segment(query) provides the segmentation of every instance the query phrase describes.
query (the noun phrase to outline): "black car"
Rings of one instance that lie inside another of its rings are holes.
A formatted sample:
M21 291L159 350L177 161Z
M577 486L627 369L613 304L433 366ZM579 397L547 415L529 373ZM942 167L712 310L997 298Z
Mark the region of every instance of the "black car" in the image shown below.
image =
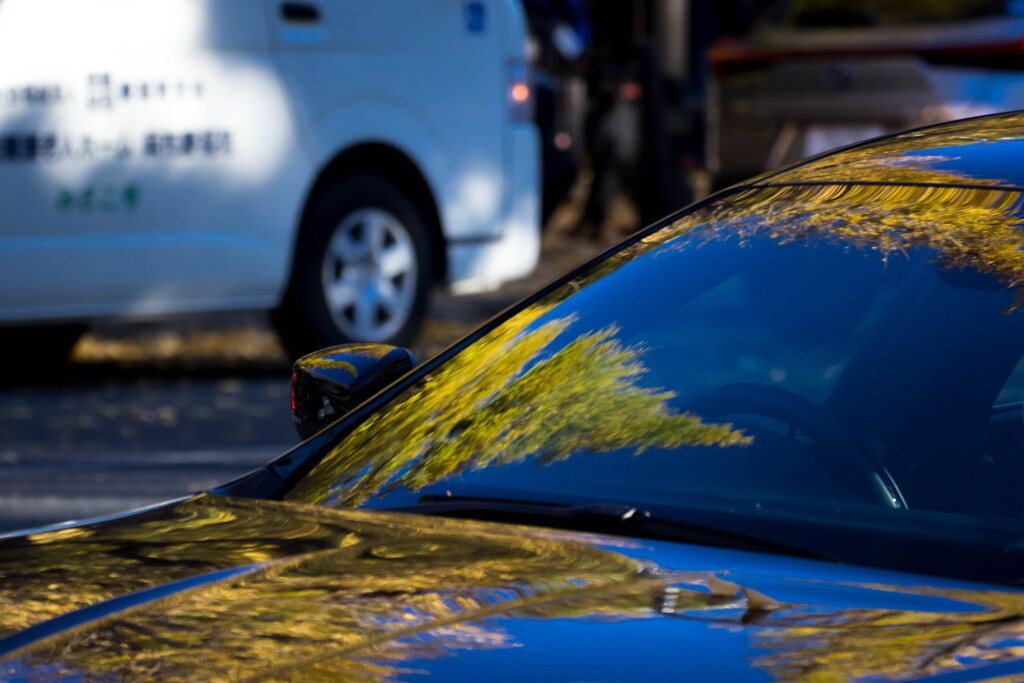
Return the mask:
M10 536L0 544L0 676L9 680L543 680L1018 680L1024 672L1024 387L1024 113L962 121L851 146L736 186L655 225L545 288L417 369L403 349L365 344L326 350L298 362L292 408L310 438L265 468L217 489L123 516Z

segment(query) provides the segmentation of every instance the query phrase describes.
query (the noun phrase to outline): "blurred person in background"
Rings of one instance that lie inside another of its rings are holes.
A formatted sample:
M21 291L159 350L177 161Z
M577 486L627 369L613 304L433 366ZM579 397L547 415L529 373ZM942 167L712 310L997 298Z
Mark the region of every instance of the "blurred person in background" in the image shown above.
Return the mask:
M591 4L595 47L587 68L587 110L584 134L592 178L575 234L595 240L600 239L604 230L609 203L621 192L636 197L641 128L641 107L642 89L635 46L637 5L631 2Z
M756 0L727 0L718 2L677 0L633 0L629 2L604 3L590 2L594 46L587 70L588 104L585 143L593 177L575 234L597 240L607 231L611 201L623 195L631 200L637 214L626 231L651 222L706 193L705 140L709 48L715 41L747 32L756 10Z
M583 0L524 0L523 5L529 23L534 116L541 140L542 184L542 220L546 221L559 203L564 200L576 180L581 160L582 116L585 98L581 76L585 71L586 60L592 47L592 32L588 9Z

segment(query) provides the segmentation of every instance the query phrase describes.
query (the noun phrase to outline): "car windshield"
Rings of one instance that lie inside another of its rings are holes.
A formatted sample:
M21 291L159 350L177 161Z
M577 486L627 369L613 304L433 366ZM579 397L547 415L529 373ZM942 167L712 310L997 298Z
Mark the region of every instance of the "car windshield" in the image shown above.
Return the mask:
M1024 260L1017 191L979 188L869 185L819 185L754 188L691 212L641 237L516 310L442 362L431 365L383 406L334 433L316 465L284 496L287 500L333 506L397 507L424 500L480 498L569 504L614 503L753 536L852 562L1010 582L1024 577L1024 500L1017 489L1024 476L1024 309Z

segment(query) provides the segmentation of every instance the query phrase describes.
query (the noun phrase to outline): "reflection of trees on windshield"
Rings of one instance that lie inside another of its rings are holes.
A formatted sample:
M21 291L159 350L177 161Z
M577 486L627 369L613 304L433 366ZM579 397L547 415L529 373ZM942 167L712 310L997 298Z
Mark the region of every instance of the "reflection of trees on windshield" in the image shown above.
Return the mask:
M1024 283L1024 235L1021 230L1021 198L1017 190L958 187L948 185L1001 184L1000 180L978 179L947 169L937 169L932 166L948 156L910 153L1021 137L1023 117L1017 112L944 125L939 128L907 133L809 162L798 162L791 170L763 175L774 185L753 188L699 208L603 260L545 299L554 303L638 257L692 231L700 239L768 238L783 244L806 239L819 239L876 252L883 258L916 247L935 249L946 267L972 267L995 276L1011 288ZM913 186L855 184L859 181L869 183L914 182ZM680 239L672 248L693 248L695 243ZM787 183L818 183L812 186L791 186ZM838 180L845 184L826 184Z
M766 238L782 244L806 241L849 246L885 258L919 248L934 250L942 268L970 268L994 276L1010 289L1024 285L1024 233L1020 216L1021 196L1016 191L934 186L817 185L813 186L774 186L750 190L692 213L661 232L675 236L706 225L697 242L730 239L741 241ZM679 243L678 248L693 248L694 244ZM1018 292L1018 304L1024 295Z
M975 178L963 173L933 169L933 164L948 160L947 156L922 154L931 149L963 146L1009 139L1021 139L1022 117L1017 112L989 117L983 120L967 120L944 125L938 128L906 133L808 162L797 162L781 173L774 171L756 179L774 183L856 181L977 184L995 185L1008 184L1005 180L989 178Z
M824 169L814 166L796 168L786 173L783 180L787 183L812 182L822 182L822 171L835 174L830 180L839 180L847 182L873 182L906 183L986 185L1005 184L1005 181L974 178L966 174L949 170L935 170L933 165L952 160L949 156L892 153L879 155L878 151L871 147L849 151L842 155L842 163L833 168L829 165ZM779 180L772 178L771 183Z
M972 268L995 276L1010 288L1024 284L1024 234L1021 229L1019 192L1009 190L925 185L850 185L775 186L751 189L698 209L616 253L467 347L388 408L371 417L331 451L289 495L297 501L357 504L375 494L401 485L416 489L464 469L516 462L533 456L541 463L565 458L574 453L715 443L723 445L738 443L741 435L724 427L700 424L693 416L672 414L667 407L668 392L638 386L643 370L642 349L625 347L614 340L615 328L591 331L564 345L554 338L567 333L572 319L565 318L534 326L534 322L572 294L649 250L697 248L706 241L767 239L782 244L806 240L851 247L885 259L918 248L932 250L944 268ZM950 178L941 172L929 172L934 183ZM553 353L546 350L550 343L562 348Z
M376 494L401 485L415 490L464 469L511 463L534 457L541 464L563 459L575 453L631 449L637 454L649 448L669 448L685 445L733 445L750 441L729 425L704 424L693 414L677 414L667 406L674 393L641 387L637 382L646 371L641 361L642 349L624 346L614 340L615 327L580 335L554 352L546 351L555 339L570 327L573 318L558 319L526 329L550 309L541 305L518 316L469 347L384 410L364 422L338 446L288 495L291 500L353 506Z

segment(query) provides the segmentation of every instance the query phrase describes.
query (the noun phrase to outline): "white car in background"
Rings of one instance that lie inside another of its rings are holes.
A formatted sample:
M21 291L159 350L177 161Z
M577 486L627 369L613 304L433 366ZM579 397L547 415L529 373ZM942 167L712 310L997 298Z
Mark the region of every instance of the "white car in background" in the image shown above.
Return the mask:
M294 354L342 341L410 342L418 330L432 286L443 282L458 294L486 290L531 271L539 254L538 143L530 118L523 15L515 0L308 0L0 0L0 324L6 328L206 311L271 309L288 350Z

